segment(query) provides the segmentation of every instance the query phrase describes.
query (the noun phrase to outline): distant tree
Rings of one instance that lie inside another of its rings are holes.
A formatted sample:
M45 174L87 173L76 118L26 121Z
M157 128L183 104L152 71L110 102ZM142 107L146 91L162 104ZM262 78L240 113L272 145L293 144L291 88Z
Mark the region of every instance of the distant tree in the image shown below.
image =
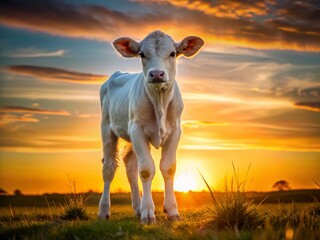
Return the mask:
M0 188L0 194L1 196L8 195L8 192L2 188Z
M274 184L272 188L278 189L280 191L289 190L292 188L289 186L289 182L288 182L284 180L280 180L275 183Z
M17 189L14 191L14 195L17 196L22 196L23 194L21 190Z

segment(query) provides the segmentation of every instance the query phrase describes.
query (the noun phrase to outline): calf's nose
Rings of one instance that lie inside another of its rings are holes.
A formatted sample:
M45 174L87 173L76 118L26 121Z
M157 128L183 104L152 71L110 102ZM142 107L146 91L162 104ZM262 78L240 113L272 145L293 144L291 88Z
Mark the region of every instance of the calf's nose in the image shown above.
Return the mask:
M156 82L159 81L163 81L164 73L164 71L156 70L152 70L154 71L150 71L150 74L149 72L152 81Z

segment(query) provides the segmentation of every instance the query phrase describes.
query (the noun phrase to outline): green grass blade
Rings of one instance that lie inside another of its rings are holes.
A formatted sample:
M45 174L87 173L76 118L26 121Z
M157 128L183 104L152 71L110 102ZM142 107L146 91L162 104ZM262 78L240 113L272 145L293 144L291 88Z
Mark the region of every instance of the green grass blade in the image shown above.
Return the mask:
M212 200L215 205L217 205L217 202L213 194L213 192L211 188L206 180L202 174L199 169L197 169L199 173L204 181L210 193Z

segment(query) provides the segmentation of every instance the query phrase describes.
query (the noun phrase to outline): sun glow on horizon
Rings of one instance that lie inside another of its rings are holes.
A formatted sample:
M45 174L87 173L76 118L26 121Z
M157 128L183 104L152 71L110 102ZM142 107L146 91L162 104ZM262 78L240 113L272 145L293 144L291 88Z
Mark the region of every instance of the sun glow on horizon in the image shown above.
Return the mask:
M195 180L193 176L187 172L181 174L176 177L175 178L174 184L174 188L176 191L183 192L193 191L196 190L196 184Z
M182 164L178 166L177 171L175 175L174 182L174 187L175 191L183 192L194 191L201 191L201 183L200 176L197 171L198 167L196 163L193 160L189 159L184 159Z

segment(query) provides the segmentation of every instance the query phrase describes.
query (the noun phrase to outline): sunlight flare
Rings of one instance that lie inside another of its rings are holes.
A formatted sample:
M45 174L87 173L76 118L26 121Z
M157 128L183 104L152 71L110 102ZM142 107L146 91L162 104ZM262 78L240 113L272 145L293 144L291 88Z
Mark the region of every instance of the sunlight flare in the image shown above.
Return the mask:
M175 189L176 191L183 192L194 191L196 188L196 184L195 180L193 176L187 172L186 172L179 175L175 178L175 184L174 182Z

